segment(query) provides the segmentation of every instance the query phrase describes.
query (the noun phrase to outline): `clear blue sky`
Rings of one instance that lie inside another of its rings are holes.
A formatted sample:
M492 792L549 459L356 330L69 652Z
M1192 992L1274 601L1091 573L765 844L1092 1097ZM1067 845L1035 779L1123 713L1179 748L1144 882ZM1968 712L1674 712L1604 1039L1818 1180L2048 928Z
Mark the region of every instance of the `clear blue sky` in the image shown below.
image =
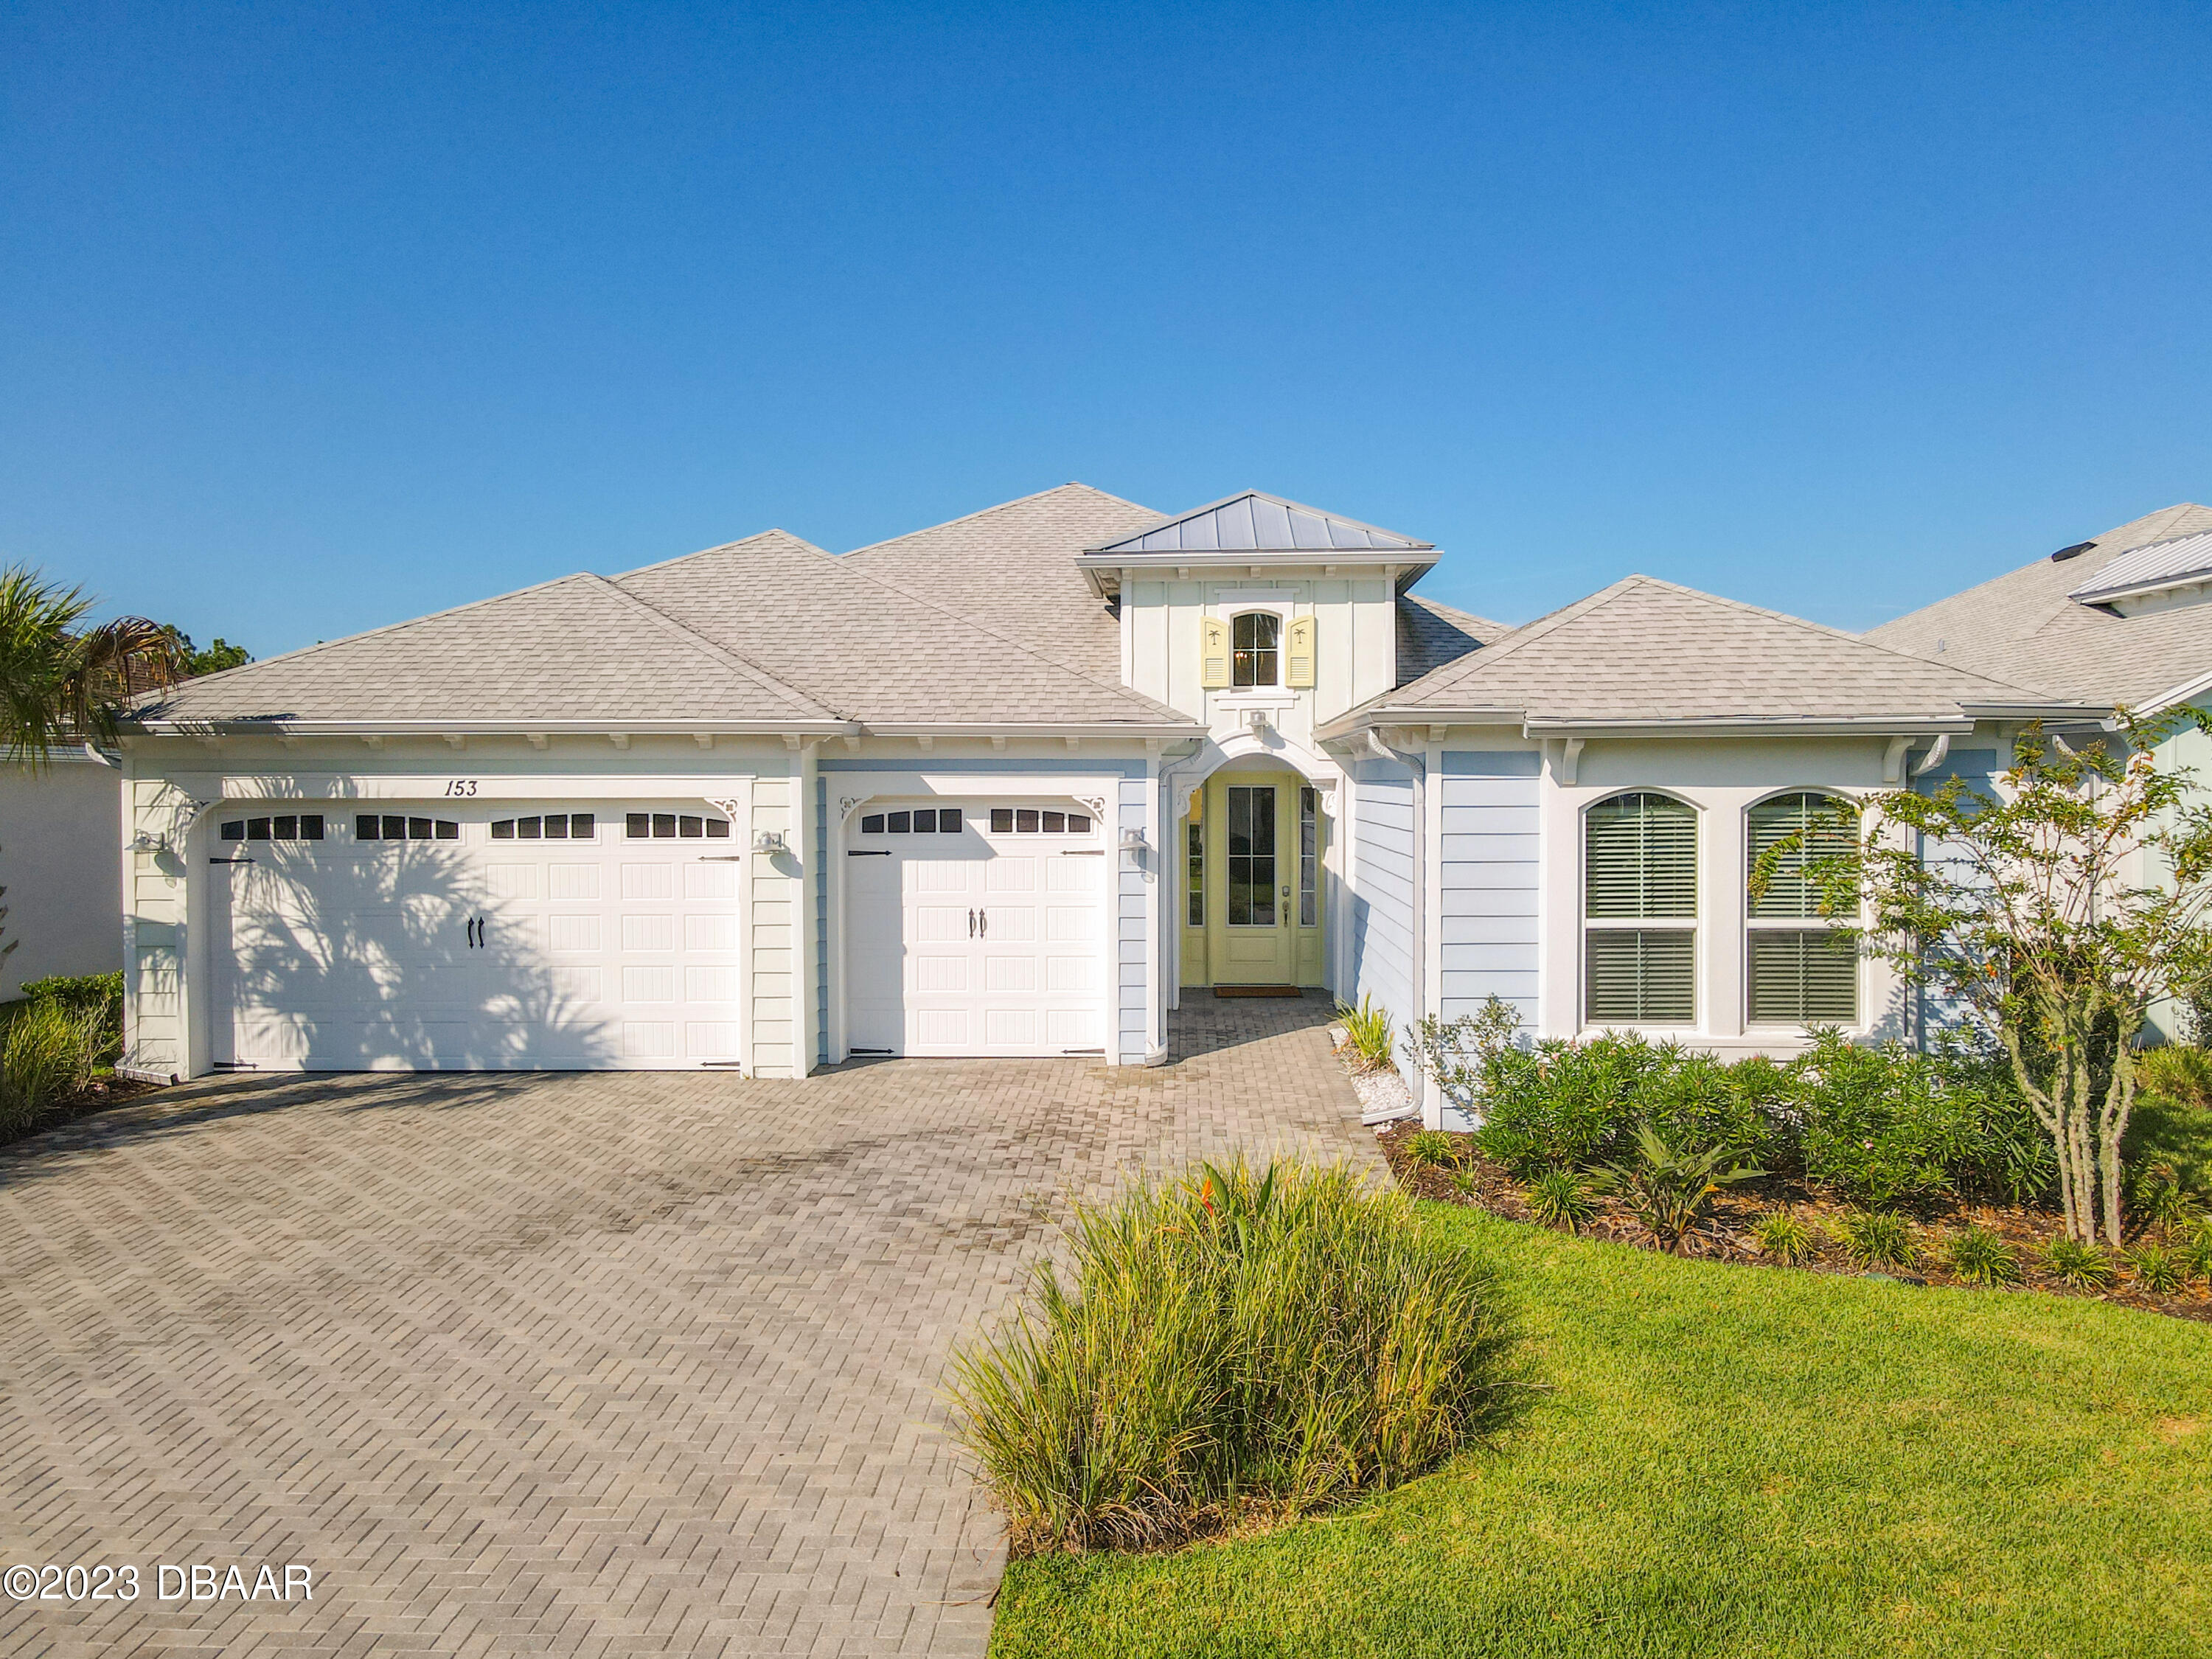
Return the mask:
M2212 10L2198 6L1363 7L267 7L17 2L0 28L0 553L263 655L585 568L612 572L777 525L838 551L1075 477L1166 510L1254 485L1430 538L1449 554L1424 592L1520 621L1635 569L1859 628L2159 506L2212 495L2212 103L2202 93Z

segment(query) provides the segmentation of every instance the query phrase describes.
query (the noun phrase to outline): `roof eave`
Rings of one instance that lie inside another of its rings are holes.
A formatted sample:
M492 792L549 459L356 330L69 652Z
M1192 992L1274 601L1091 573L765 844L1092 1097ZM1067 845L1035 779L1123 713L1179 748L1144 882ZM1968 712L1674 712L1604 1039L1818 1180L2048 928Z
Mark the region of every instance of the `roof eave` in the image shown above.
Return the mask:
M1096 594L1107 599L1118 592L1124 571L1179 568L1304 568L1350 566L1389 568L1393 573L1395 592L1405 592L1439 562L1432 545L1413 549L1334 549L1165 550L1113 554L1097 549L1085 549L1075 556Z
M1045 721L1018 723L999 721L869 721L860 734L880 737L1075 738L1115 738L1184 740L1204 737L1204 730L1194 721Z
M712 718L691 720L650 720L599 719L548 720L456 719L400 720L295 720L279 717L232 717L227 718L124 720L119 729L132 735L195 737L271 735L286 738L369 736L623 735L837 735L860 732L857 721L800 717L741 720Z

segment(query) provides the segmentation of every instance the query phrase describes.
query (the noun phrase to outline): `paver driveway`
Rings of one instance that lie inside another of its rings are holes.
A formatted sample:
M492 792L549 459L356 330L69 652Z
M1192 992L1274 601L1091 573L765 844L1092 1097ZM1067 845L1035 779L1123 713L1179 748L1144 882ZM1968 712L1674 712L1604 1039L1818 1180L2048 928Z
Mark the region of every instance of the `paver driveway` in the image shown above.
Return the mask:
M1275 1146L1372 1161L1376 1153L1322 1033L1323 1003L1200 1000L1179 1023L1175 1060L1157 1071L1111 1070L1079 1061L890 1061L780 1085L698 1074L299 1078L194 1085L21 1144L0 1162L0 1564L136 1564L143 1592L135 1603L0 1602L0 1652L981 1653L1000 1563L997 1527L942 1435L937 1394L948 1345L1019 1287L1068 1191L1099 1192L1132 1167ZM156 1600L158 1565L270 1565L312 1568L313 1601Z

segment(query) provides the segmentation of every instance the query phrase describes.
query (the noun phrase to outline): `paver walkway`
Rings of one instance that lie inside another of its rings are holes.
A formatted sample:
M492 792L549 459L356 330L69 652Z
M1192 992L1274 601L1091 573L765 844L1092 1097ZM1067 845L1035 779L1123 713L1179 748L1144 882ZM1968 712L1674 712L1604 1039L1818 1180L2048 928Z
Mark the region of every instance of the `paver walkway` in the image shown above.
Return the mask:
M1199 1000L1178 1022L1172 1063L1147 1072L1068 1061L900 1061L855 1066L794 1085L697 1074L355 1077L216 1081L179 1089L0 1152L0 1565L136 1565L137 1601L0 1601L0 1653L981 1654L1000 1560L997 1526L942 1434L938 1390L947 1347L1021 1286L1069 1191L1102 1192L1126 1171L1244 1148L1376 1158L1322 1031L1325 1003ZM162 1564L244 1569L222 1600L156 1599ZM272 1599L288 1564L312 1568L313 1601ZM258 1601L240 1601L264 1563L276 1570Z

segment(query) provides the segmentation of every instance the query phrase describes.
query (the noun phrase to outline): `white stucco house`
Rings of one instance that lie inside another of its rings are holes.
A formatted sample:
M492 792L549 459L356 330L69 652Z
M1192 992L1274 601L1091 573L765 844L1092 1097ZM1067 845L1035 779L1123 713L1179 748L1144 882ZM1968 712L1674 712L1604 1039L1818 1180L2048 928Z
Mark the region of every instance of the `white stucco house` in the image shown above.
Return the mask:
M586 574L190 683L142 711L124 747L130 1064L153 1075L303 1067L719 1067L783 1078L868 1055L1076 1055L1137 1066L1161 1060L1173 1011L1214 987L1304 985L1381 1003L1399 1022L1509 998L1540 1035L1634 1027L1729 1053L1794 1048L1807 1019L1896 1030L1899 1000L1878 968L1832 948L1800 894L1747 897L1754 848L1840 798L1994 760L2024 721L2096 720L2096 703L1639 576L1512 630L1416 596L1441 553L1424 540L1253 492L1168 516L1073 483L840 556L775 531L609 579Z

